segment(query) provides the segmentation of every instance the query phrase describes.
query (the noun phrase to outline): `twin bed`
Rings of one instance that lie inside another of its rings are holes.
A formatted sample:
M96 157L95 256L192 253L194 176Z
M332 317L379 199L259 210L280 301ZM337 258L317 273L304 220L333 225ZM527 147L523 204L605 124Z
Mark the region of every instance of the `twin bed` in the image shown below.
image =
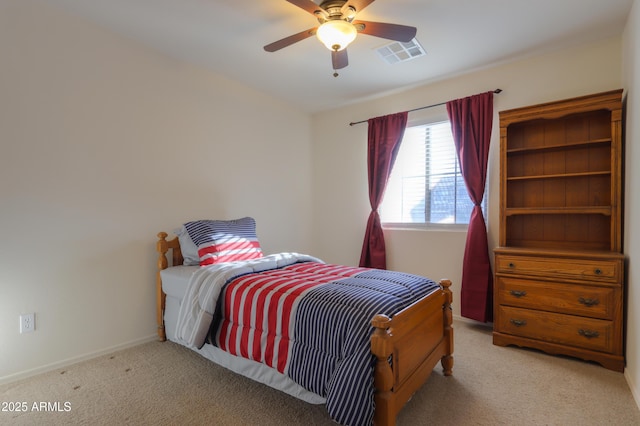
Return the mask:
M411 274L326 264L319 259L296 253L285 253L263 256L255 234L255 222L250 217L234 221L196 221L185 224L171 240L165 232L158 233L157 310L158 334L161 341L168 339L188 347L219 365L313 404L325 404L330 415L337 423L353 425L369 424L392 425L403 406L428 378L435 366L441 362L445 375L452 375L453 338L450 282L442 279L439 283Z

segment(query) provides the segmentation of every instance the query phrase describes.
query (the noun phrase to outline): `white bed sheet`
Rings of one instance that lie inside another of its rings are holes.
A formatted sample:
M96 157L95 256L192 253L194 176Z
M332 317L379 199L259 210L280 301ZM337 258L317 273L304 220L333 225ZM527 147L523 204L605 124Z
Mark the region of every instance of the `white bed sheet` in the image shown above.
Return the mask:
M327 399L305 389L286 376L263 364L229 354L210 344L206 344L200 349L192 349L209 360L224 367L244 376L279 390L304 401L314 404L324 404ZM161 271L162 287L166 295L166 300L164 318L166 337L171 341L176 342L176 327L180 305L185 294L192 274L199 269L199 266L174 266Z

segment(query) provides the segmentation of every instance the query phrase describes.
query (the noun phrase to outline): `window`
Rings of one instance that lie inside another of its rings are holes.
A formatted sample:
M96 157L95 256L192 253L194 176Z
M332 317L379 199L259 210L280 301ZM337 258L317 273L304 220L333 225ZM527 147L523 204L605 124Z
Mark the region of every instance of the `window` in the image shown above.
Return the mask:
M386 190L380 209L381 221L386 224L468 224L473 206L469 196L461 173L449 121L408 127L405 132ZM483 213L486 213L486 201L483 201Z

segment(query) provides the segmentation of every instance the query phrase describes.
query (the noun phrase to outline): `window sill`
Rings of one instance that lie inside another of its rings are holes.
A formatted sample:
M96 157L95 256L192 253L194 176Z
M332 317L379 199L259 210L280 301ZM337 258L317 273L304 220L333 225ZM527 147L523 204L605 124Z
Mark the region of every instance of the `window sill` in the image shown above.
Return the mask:
M457 232L467 232L468 228L468 224L450 224L418 223L382 223L383 230L399 230L418 231Z

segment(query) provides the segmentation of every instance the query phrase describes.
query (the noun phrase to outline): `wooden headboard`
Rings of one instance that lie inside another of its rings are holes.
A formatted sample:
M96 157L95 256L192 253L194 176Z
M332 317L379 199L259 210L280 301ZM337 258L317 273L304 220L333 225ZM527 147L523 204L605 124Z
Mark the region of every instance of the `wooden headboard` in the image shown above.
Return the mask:
M162 281L160 271L166 269L169 265L167 254L170 249L171 251L172 266L182 265L184 260L181 251L178 236L170 240L166 240L168 234L164 231L157 234L158 239L156 249L159 255L158 259L156 280L157 304L157 322L158 326L157 330L158 336L160 341L166 341L166 336L164 322L164 312L166 296L162 288Z

